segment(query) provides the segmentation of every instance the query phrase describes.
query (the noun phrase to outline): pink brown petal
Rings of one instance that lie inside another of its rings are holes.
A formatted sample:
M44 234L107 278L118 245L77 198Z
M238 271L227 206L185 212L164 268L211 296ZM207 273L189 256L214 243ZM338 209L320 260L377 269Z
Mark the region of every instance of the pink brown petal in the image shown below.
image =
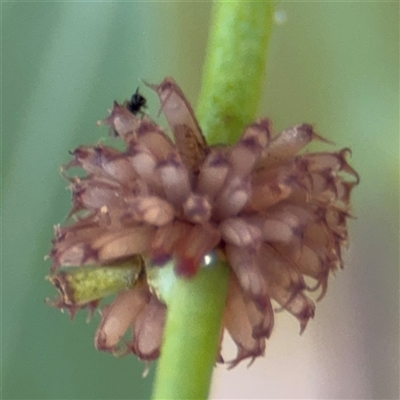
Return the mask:
M104 178L110 180L114 180L126 186L132 186L138 176L123 153L113 148L99 144L96 146L81 146L74 150L72 153L75 158L63 168L67 168L80 166L90 175L96 176L99 178Z
M270 337L274 324L274 313L271 302L268 295L266 298L266 306L264 310L260 312L260 310L253 301L246 297L243 298L245 305L247 314L250 322L252 326L252 335L254 339L268 338Z
M179 87L171 77L167 77L158 85L148 85L156 91L159 96L161 104L161 108L166 117L169 124L173 132L175 140L175 144L182 158L184 164L188 167L190 171L197 172L205 157L207 144L199 126L192 107Z
M114 184L113 182L93 179L84 179L86 180L77 179L73 185L73 198L74 206L77 210L85 208L89 210L94 210L99 209L104 206L110 207L121 208L124 206L125 202L124 197L128 193L124 193L120 185Z
M356 182L348 182L340 180L339 180L335 182L337 186L337 194L338 200L342 201L347 207L350 203L350 198L352 191L357 184Z
M72 242L59 243L53 246L53 248L50 254L53 260L53 264L52 269L53 272L61 266L74 266L94 263L97 257L88 257L89 245L83 242L76 241L71 243Z
M111 178L125 186L131 187L137 178L137 174L131 165L125 154L117 151L112 152L110 148L100 145L95 148L96 156L98 158L102 168L105 173Z
M91 248L97 252L98 256L98 262L101 264L108 263L114 260L126 258L134 255L143 253L149 249L152 237L154 233L154 229L148 226L137 226L135 227L121 230L114 232L105 233L92 242Z
M109 116L105 120L97 122L100 124L105 124L109 125L114 133L122 138L125 138L130 135L136 130L139 125L141 120L133 114L124 106L120 105L116 102L114 102L114 106Z
M67 304L61 296L55 300L52 300L48 298L45 299L45 303L50 306L59 308L63 313L65 309L69 314L71 322L75 317L78 311L84 309L88 309L89 314L88 315L87 321L90 321L99 304L99 300L92 301L81 305L70 304L70 303Z
M195 223L204 223L210 219L211 215L212 208L210 203L207 197L191 193L184 204L183 207L184 214L188 221Z
M203 224L205 225L194 225L189 231L188 235L180 239L176 247L176 251L178 259L176 267L176 274L189 278L194 276L197 272L200 265L205 255L211 251L220 241L220 234L218 230L211 225Z
M192 226L188 224L177 221L174 222L158 229L155 234L151 246L151 251L150 251L153 263L162 265L166 262L170 260L176 250L176 244L185 238L189 233Z
M174 209L168 202L163 199L156 196L138 196L128 203L130 208L134 211L135 216L138 221L141 221L151 225L160 227L170 223L174 218Z
M260 118L258 121L248 126L245 130L242 136L241 140L246 141L251 140L260 150L265 149L269 143L271 139L272 123L268 118Z
M258 255L259 268L267 283L267 287L272 291L273 288L282 288L288 292L295 293L306 288L306 285L301 274L297 269L295 264L286 254L281 252L271 245L264 244L260 248Z
M298 170L297 171L293 163L287 163L276 168L268 169L261 169L252 175L251 190L251 196L249 200L248 208L255 211L261 211L266 210L276 204L288 198L298 189L301 182L301 177Z
M250 198L251 192L250 182L247 180L243 180L236 176L228 180L224 187L216 198L215 201L214 212L214 216L216 220L223 220L223 219L235 216L242 210Z
M351 175L356 179L356 183L359 183L360 178L358 173L350 166L347 160L348 154L351 154L351 149L345 148L336 153L323 152L317 153L312 153L304 155L300 157L302 161L306 163L309 172L320 172L328 170L333 171L343 171Z
M210 199L214 198L223 186L229 171L229 164L226 156L222 151L212 149L201 167L198 179L197 188L197 192L201 194L207 195Z
M323 257L308 246L304 245L301 250L296 262L297 267L302 274L309 276L313 278L317 281L317 284L313 290L315 290L321 287L321 292L319 298L320 299L324 296L327 288L328 280L328 275L331 269L331 265L326 258Z
M149 301L151 296L147 286L141 285L133 289L120 292L112 304L103 308L102 313L102 321L96 332L95 339L95 347L99 350L115 352L120 341L128 329L135 321L137 317Z
M144 184L146 185L150 192L152 192L162 195L164 192L162 186L161 180L157 168L157 161L154 155L144 146L136 142L131 142L128 152L129 156L129 160L132 166L136 172L142 179Z
M303 332L309 319L314 316L315 304L302 292L306 287L303 278L294 265L288 258L284 257L270 246L263 246L260 255L265 262L261 270L264 276L268 291L273 299L277 301L280 305L291 313L299 320L301 328L301 332Z
M79 221L73 225L57 229L56 236L53 242L53 247L50 255L53 260L53 271L62 265L67 266L76 266L94 263L97 261L97 255L91 251L90 246L92 240L105 232L104 228L100 227L93 217L89 217Z
M158 162L165 160L169 154L173 151L175 147L171 140L159 126L150 120L144 119L141 123L139 127L136 131L136 139L138 143L146 148L154 157Z
M317 140L329 143L331 142L323 138L314 132L312 125L306 124L301 124L283 131L270 142L263 156L263 165L269 165L277 161L291 157L295 155L310 142L313 140Z
M280 294L276 293L276 299L282 306L299 320L300 324L300 333L301 335L304 331L310 318L314 318L315 309L315 305L313 301L303 293L297 293L296 295L285 298L285 295L281 292L278 293Z
M231 218L224 220L220 226L221 234L224 241L239 247L250 247L257 248L262 236L261 230L256 226L249 223L245 220L241 218Z
M269 125L268 120L261 120L260 123L253 124L247 127L242 137L236 145L232 147L229 156L229 161L235 175L242 177L247 176L251 173L263 150L266 147L269 140Z
M229 363L231 369L241 361L247 358L254 358L264 354L265 346L265 338L257 339L253 338L253 327L248 317L245 303L244 303L241 291L235 282L231 278L226 306L224 312L223 320L225 327L235 343L237 345L238 351L236 358Z
M134 338L132 344L131 343L132 350L140 359L150 361L159 357L166 316L166 306L158 301L155 296L151 296L150 301L139 314L134 323Z
M307 220L303 221L299 218L297 210L293 210L289 211L290 208L278 207L271 212L267 212L263 218L259 222L263 236L264 241L271 243L277 243L285 245L292 248L293 251L302 246L304 233L307 226ZM305 212L301 217L306 217Z
M236 276L241 288L245 295L249 296L254 302L259 310L263 311L266 309L268 301L266 288L264 280L257 263L257 254L255 250L246 248L227 245L226 250L227 257L232 268Z
M177 209L181 208L184 201L186 200L190 193L190 185L187 171L178 154L174 153L171 153L166 161L158 165L158 169L167 200L173 204Z

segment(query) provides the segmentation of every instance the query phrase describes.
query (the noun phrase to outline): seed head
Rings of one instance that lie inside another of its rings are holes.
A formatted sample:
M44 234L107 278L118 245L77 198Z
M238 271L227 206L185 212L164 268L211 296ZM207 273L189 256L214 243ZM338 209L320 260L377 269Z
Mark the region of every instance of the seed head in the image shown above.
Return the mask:
M63 168L65 174L72 167L80 167L87 173L84 178L68 177L73 195L71 215L75 220L67 226L57 227L50 255L53 261L51 281L59 290L62 296L54 305L67 308L73 314L79 308L96 307L101 297L118 292L116 299L102 310L102 320L95 337L96 348L114 353L131 352L144 360L153 360L159 356L167 308L150 278L155 268L161 270L168 261L173 260L176 274L189 279L196 275L205 257L212 252L227 261L232 270L222 328L230 334L238 349L236 358L229 363L232 367L245 358L253 359L263 354L274 323L274 302L299 319L301 333L314 313L315 305L306 293L319 289L321 299L326 292L329 273L343 267L342 246L348 244L347 219L351 217L350 194L360 178L348 162L349 148L334 152L300 153L312 141L331 143L316 133L310 124L299 124L274 136L270 120L263 118L248 126L236 145L208 146L190 104L172 78L166 78L160 85L149 85L156 91L173 135L174 141L149 117L130 106L132 102L121 105L115 102L109 117L102 121L125 145L123 152L104 145L82 146L72 152L73 160ZM121 350L120 341L130 328L134 336L126 348ZM139 108L146 103L140 94ZM97 281L93 286L86 279Z

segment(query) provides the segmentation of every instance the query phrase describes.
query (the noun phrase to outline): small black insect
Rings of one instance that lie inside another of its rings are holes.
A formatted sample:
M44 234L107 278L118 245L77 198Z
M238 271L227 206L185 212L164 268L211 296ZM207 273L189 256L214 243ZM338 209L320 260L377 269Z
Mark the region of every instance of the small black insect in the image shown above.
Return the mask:
M143 114L142 108L147 108L146 104L147 102L146 98L139 93L139 88L137 88L135 92L132 96L130 101L128 101L126 105L127 109L135 115L139 114Z

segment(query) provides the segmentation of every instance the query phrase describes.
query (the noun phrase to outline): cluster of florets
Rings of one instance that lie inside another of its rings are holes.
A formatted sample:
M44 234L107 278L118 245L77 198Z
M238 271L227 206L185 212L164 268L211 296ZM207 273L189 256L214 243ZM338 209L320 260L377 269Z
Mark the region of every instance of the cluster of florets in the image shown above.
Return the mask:
M62 297L57 305L74 311L78 308L97 305L99 299L82 302L75 302L64 271L86 265L95 265L99 269L118 265L140 256L153 266L161 268L170 260L175 261L175 273L188 279L195 276L206 255L213 251L228 262L232 270L227 300L221 329L228 331L238 348L238 353L231 366L245 358L254 358L264 353L266 338L270 337L274 322L273 301L298 318L302 332L314 312L314 303L305 292L320 289L320 298L325 294L330 271L343 267L341 248L348 243L347 220L350 215L350 193L360 178L346 160L349 150L298 154L311 141L329 142L316 133L311 125L300 124L273 136L269 119L261 119L247 127L236 145L208 146L202 134L190 104L174 81L169 77L159 85L151 85L159 95L161 106L173 133L174 141L146 115L139 115L126 106L115 103L109 117L104 121L125 144L124 152L103 145L78 147L72 154L74 158L65 168L80 167L88 174L83 178L69 178L73 194L73 208L71 212L78 219L69 225L57 228L51 255L54 262L51 279L61 291ZM143 267L129 285L121 290L113 303L103 309L101 324L97 332L95 342L98 349L116 352L121 338L130 327L133 331L133 338L127 348L144 360L152 360L159 356L167 308L149 284Z

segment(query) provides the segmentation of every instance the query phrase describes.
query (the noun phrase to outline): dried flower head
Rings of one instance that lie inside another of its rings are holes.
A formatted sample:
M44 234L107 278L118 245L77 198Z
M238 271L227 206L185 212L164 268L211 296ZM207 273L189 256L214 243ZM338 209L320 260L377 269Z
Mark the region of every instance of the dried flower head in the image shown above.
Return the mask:
M57 227L50 256L53 261L51 279L62 295L55 305L67 308L72 313L83 307L95 308L102 296L118 292L116 299L102 310L102 322L96 333L95 344L98 349L119 353L122 336L131 328L134 336L125 351L132 352L144 360L153 360L159 356L166 313L166 307L149 278L150 268L162 269L169 260L174 260L175 274L188 278L195 276L205 256L212 251L228 261L232 271L222 328L228 331L238 348L237 357L229 363L233 366L242 360L262 355L274 324L273 300L297 318L303 331L314 312L314 303L305 293L319 289L321 298L325 293L330 272L343 267L341 250L348 240L346 221L350 216L350 194L360 178L347 161L350 150L298 154L312 141L329 142L317 134L310 124L300 124L273 136L269 119L261 119L247 127L236 145L208 146L191 106L173 79L167 77L160 85L148 85L157 92L165 115L173 134L174 141L150 118L137 112L146 102L142 99L133 112L128 104L120 105L116 101L108 118L103 121L126 145L124 152L103 145L78 147L73 153L73 159L63 170L78 166L87 172L84 178L68 177L73 194L73 207L70 215L76 218L69 226Z

